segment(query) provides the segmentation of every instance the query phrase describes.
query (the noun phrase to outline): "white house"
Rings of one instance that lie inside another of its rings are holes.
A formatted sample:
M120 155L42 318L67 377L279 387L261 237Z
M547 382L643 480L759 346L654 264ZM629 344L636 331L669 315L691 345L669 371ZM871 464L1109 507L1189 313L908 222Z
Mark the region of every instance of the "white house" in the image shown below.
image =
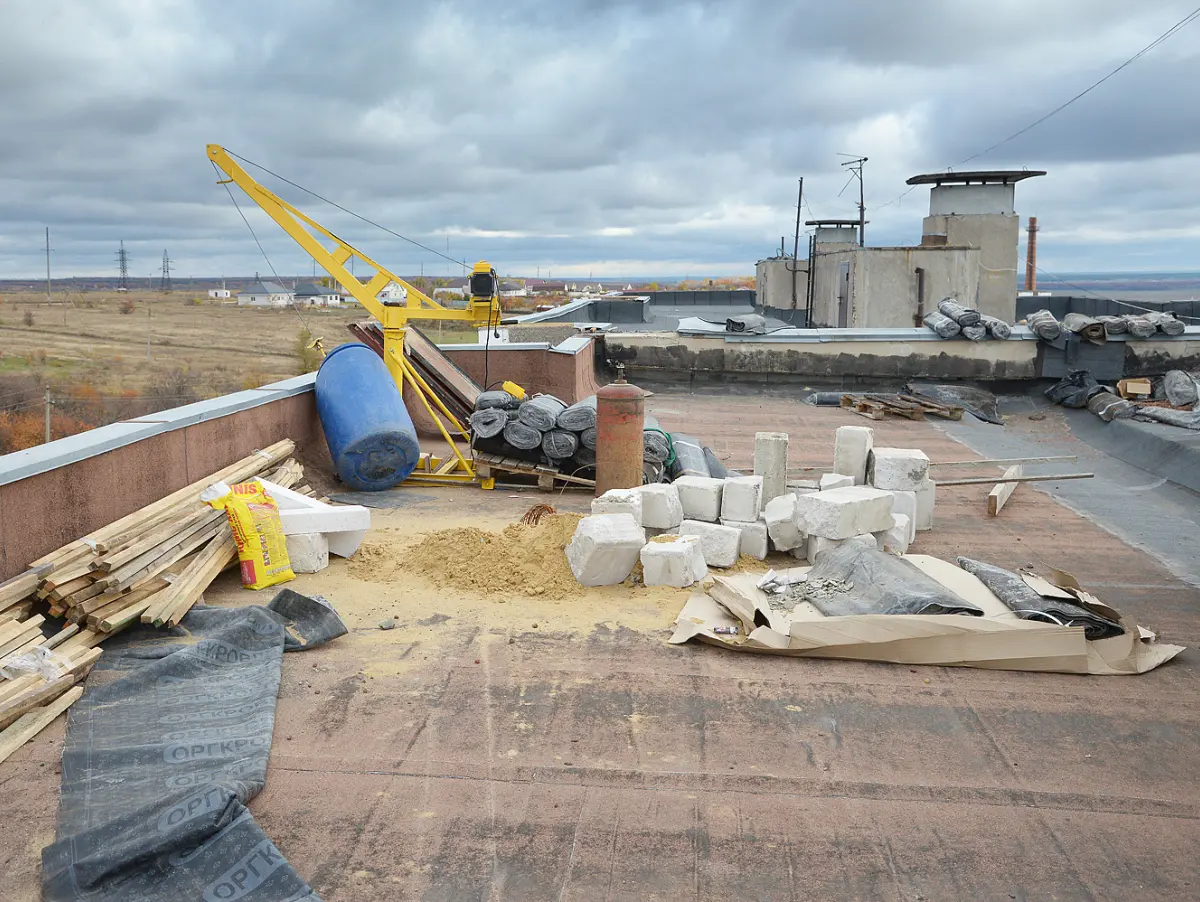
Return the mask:
M501 281L498 287L498 293L501 298L508 298L525 297L528 293L526 286L520 283L513 281Z
M208 297L212 299L219 299L223 300L232 298L232 291L227 289L221 288L223 289L212 289L208 290Z
M385 303L390 302L403 301L407 299L407 291L405 288L394 281L390 281L378 294L377 299L381 302Z
M295 303L314 306L340 306L343 297L336 291L310 282L298 283L294 288Z
M291 291L276 283L265 281L258 281L237 294L237 306L281 307L290 305L293 301L294 297Z

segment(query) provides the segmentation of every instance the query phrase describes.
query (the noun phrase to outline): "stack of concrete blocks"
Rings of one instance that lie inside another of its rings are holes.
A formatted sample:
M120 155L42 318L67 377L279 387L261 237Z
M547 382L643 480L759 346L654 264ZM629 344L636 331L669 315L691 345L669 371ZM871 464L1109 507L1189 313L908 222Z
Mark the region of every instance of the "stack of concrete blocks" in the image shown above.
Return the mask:
M683 535L675 538L671 541L651 541L640 550L640 557L643 567L643 581L646 586L666 585L676 588L685 588L707 577L707 568L700 537L695 535Z
M582 518L566 550L566 557L576 579L585 586L599 586L619 584L629 577L646 542L645 532L630 513L605 513Z
M854 486L867 484L867 469L873 445L873 429L869 427L853 426L843 426L836 429L835 440L833 474L852 477Z
M591 501L591 514L604 514L627 513L633 516L639 526L645 526L643 519L643 495L639 489L611 489Z
M724 484L724 480L710 477L687 475L677 478L674 483L686 519L715 523L720 519Z
M892 515L893 497L890 492L863 485L855 485L826 490L796 497L795 523L807 534L806 551L809 562L813 564L820 553L847 540L863 537L877 545L874 533L889 530L894 526Z
M755 438L754 465L754 475L762 477L763 483L761 503L764 506L772 500L787 493L787 463L789 438L786 433L772 432L757 432Z
M675 484L658 483L645 485L631 491L637 492L641 498L639 523L646 529L657 533L676 530L685 518L678 489Z
M746 554L759 560L764 560L769 550L767 525L762 518L762 506L764 479L761 475L729 477L725 478L722 498L721 525L738 529L741 535L738 554Z
M932 529L933 522L933 508L936 486L929 477L929 460L926 454L918 449L890 448L874 448L869 462L868 477L870 484L876 488L892 492L895 496L894 513L908 516L910 521L909 543L915 540L916 531Z

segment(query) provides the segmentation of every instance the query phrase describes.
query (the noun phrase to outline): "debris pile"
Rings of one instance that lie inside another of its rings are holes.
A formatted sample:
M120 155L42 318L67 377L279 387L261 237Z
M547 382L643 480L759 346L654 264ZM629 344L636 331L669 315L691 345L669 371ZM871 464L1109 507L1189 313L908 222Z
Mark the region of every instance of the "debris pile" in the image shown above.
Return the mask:
M1200 377L1180 370L1169 371L1161 377L1120 380L1115 386L1100 384L1088 370L1075 370L1045 391L1046 396L1056 403L1072 408L1086 407L1107 423L1115 419L1135 418L1139 420L1165 423L1183 428L1200 430Z

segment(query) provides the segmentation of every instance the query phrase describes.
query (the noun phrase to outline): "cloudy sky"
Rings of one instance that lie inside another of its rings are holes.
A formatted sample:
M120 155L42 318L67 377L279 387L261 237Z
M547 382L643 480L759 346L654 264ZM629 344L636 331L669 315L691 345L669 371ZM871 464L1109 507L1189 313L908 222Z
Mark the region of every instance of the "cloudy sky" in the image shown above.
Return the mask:
M1187 15L1196 2L1083 0L736 2L541 0L394 2L390 0L3 0L0 59L0 277L36 276L43 268L43 228L51 228L54 271L60 275L113 275L118 240L125 240L133 276L148 276L168 248L179 276L248 274L269 269L205 157L205 144L218 143L363 215L460 259L487 258L505 273L692 276L748 273L793 230L796 178L805 176L806 219L856 216L840 153L864 154L870 244L917 243L928 199L925 187L902 196L908 175L948 168L1044 168L1051 174L1018 187L1018 212L1041 220L1040 262L1046 270L1200 270L1200 20L1048 122L964 166L963 161L1032 121L1096 80ZM397 271L445 275L450 265L264 175L263 182ZM249 202L247 212L279 274L310 272L310 259Z

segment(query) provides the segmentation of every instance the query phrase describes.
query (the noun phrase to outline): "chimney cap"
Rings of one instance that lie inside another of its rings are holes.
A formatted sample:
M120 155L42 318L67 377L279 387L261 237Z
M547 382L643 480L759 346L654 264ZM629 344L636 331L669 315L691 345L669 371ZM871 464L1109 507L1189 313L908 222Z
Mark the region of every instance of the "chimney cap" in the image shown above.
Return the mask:
M1044 176L1048 172L1037 170L991 170L985 171L942 172L916 175L907 179L906 184L911 185L931 184L938 186L945 184L996 184L1007 185L1032 177Z

